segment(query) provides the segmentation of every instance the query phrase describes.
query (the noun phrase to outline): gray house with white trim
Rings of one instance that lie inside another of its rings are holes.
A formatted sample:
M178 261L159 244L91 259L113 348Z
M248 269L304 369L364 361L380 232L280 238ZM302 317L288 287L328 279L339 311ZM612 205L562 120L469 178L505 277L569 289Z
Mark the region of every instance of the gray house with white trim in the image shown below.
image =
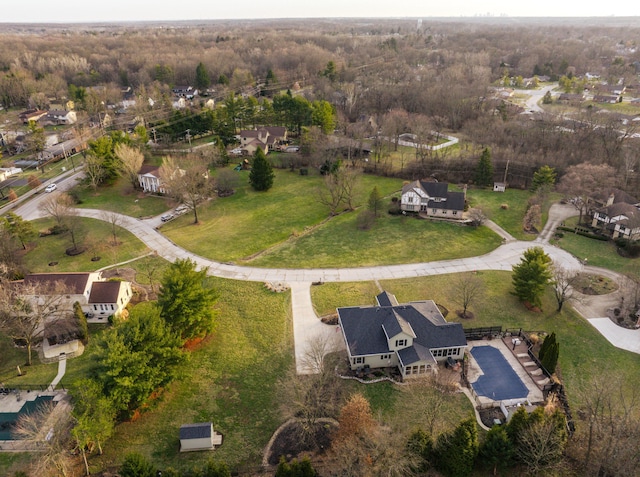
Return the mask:
M417 301L399 305L394 295L384 292L376 297L377 306L354 307L337 308L338 320L346 345L350 366L353 371L363 367L375 368L398 367L403 377L415 377L436 371L437 363L451 358L455 360L462 359L467 342L461 323L448 323L433 300Z

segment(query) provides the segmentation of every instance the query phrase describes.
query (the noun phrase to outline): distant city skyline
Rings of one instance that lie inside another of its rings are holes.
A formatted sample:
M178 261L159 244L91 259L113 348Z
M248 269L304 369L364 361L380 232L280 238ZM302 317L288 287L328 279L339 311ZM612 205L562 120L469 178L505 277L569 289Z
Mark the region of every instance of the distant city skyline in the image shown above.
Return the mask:
M25 4L4 8L0 19L0 23L58 23L148 21L290 18L402 18L413 17L427 19L437 17L507 16L512 17L611 17L640 16L640 1L621 0L612 5L602 2L585 2L578 5L574 2L553 2L549 0L540 0L536 2L517 2L501 0L489 0L482 2L466 0L452 0L445 2L414 0L383 1L377 0L326 0L319 2L280 0L245 0L239 3L207 0L193 0L185 4L160 0L152 1L111 0L102 4L91 3L84 0L32 0Z

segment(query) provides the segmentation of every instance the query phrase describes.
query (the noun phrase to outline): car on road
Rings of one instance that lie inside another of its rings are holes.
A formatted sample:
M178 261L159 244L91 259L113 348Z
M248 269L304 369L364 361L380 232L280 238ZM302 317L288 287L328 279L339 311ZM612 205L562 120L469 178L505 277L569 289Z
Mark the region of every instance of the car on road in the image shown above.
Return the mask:
M57 184L53 183L52 183L45 188L45 192L48 193L55 191L57 188Z
M182 214L186 213L189 209L189 207L185 204L183 204L177 207L176 208L174 212L177 214Z
M172 214L166 214L161 216L161 220L162 222L166 222L174 218L174 215Z

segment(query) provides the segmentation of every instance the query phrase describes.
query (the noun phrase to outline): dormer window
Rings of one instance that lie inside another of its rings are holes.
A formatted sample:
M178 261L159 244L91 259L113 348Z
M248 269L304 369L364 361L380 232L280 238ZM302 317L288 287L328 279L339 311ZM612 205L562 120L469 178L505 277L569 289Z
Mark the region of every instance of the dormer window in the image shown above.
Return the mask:
M397 347L404 347L407 345L407 341L406 339L402 339L400 340L396 340L395 345Z

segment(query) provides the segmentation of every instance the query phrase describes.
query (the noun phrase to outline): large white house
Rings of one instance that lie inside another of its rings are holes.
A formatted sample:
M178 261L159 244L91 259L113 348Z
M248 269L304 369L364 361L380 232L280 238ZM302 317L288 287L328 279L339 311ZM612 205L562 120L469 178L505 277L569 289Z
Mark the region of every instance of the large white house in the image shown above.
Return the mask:
M384 292L376 297L378 305L374 306L337 308L338 320L346 345L350 366L353 371L364 367L375 368L398 367L403 377L415 377L436 371L437 364L450 358L458 360L463 358L467 342L461 323L447 323L437 306L432 300L412 302L399 305L394 295Z
M78 302L84 312L93 316L92 320L98 322L106 322L105 318L112 315L119 315L132 298L132 291L130 282L124 281L106 281L99 272L85 272L76 273L68 272L66 273L36 273L26 275L24 279L24 289L42 290L43 289L54 292L58 289L53 285L61 284L65 294L63 299L59 300L56 305L63 311L72 310L74 302ZM38 295L24 297L29 300L40 300ZM37 285L44 285L39 289Z
M403 186L401 198L401 210L405 212L413 212L418 213L432 217L437 217L453 219L462 219L465 203L465 192L452 192L448 191L448 183L443 183L417 180Z
M285 127L263 127L259 129L249 130L242 130L240 133L240 149L244 155L253 155L258 148L261 148L265 154L274 149L279 144L286 141L287 132Z

